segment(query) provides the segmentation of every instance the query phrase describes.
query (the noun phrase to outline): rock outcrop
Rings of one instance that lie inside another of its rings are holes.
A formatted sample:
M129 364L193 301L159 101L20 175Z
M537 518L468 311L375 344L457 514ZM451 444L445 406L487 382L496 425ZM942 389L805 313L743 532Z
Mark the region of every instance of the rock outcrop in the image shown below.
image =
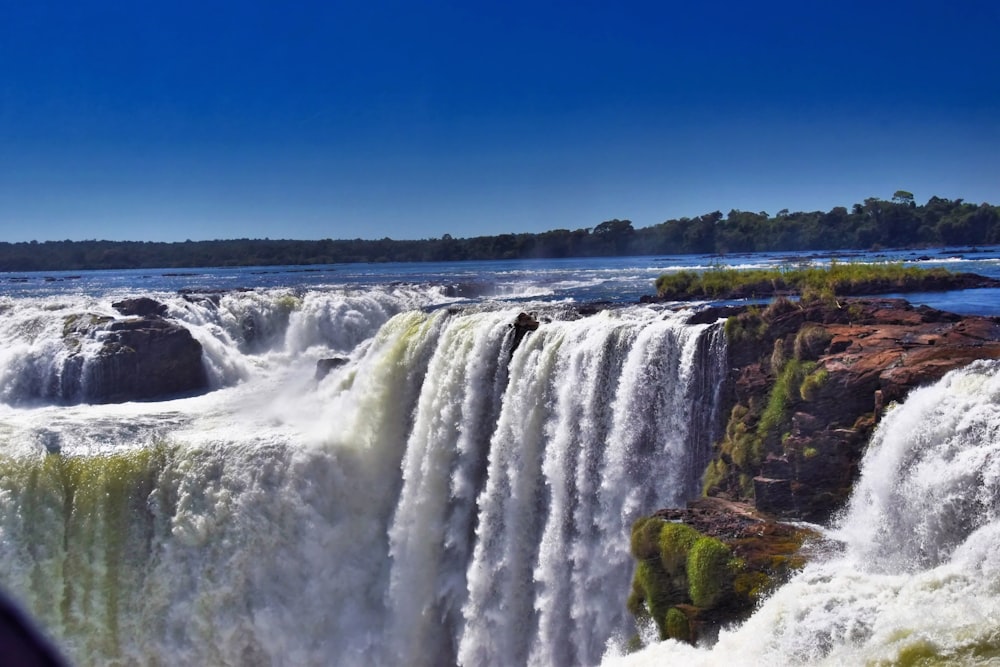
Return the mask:
M176 395L194 393L207 390L208 382L202 359L202 346L185 327L161 317L167 308L152 299L142 298L113 303L117 311L131 316L120 319L94 315L79 315L68 317L64 325L64 341L70 352L65 362L60 385L55 393L63 400L71 402L112 403L140 400L157 400Z
M333 370L346 364L350 361L344 357L333 357L329 358L322 358L317 361L314 378L317 382L322 380Z
M521 312L517 316L514 322L510 325L513 331L513 336L511 350L511 355L516 350L527 333L538 330L539 324L534 313Z
M137 298L129 298L112 303L113 308L123 315L144 317L161 316L165 315L168 309L166 305L148 297L139 297Z
M914 305L900 299L853 299L840 303L818 302L802 304L780 299L764 309L750 309L727 320L733 388L732 407L725 435L705 477L706 494L753 502L758 509L780 516L823 522L847 500L863 450L882 412L915 388L936 381L949 371L981 358L1000 358L1000 319L957 315Z
M881 415L917 387L935 382L949 371L983 358L1000 358L1000 318L957 315L911 304L902 299L831 299L794 302L781 297L766 307L714 308L694 317L706 322L725 316L730 374L726 427L704 476L704 496L684 509L666 509L638 520L633 526L632 553L638 562L628 607L636 617L652 616L662 636L686 641L711 640L720 626L747 618L759 597L783 581L809 557L801 545L822 543L799 523L791 524L780 520L826 521L848 499L865 448ZM711 595L705 595L704 571L712 572ZM701 563L695 545L714 559Z
M807 528L779 522L747 505L711 498L703 498L689 504L687 508L663 510L637 521L632 527L631 552L637 563L627 607L638 618L652 617L661 637L691 642L712 640L721 626L746 617L766 594L785 581L804 564L803 545L819 543L819 534Z

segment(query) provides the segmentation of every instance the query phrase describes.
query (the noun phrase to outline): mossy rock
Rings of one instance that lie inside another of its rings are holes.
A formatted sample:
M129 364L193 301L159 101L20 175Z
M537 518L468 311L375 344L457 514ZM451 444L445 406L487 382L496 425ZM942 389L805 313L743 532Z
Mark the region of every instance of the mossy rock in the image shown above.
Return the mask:
M630 549L632 556L636 559L642 561L658 557L660 550L660 532L665 523L662 519L655 517L642 517L632 524Z
M670 573L686 574L686 569L689 551L698 539L702 537L701 533L686 524L663 522L659 537L659 554L663 568Z
M816 534L807 529L774 521L736 503L703 498L684 509L667 509L633 524L633 549L648 557L638 561L627 605L630 612L642 622L652 617L662 637L692 642L712 636L723 625L744 620L759 601L805 564L800 550L805 540ZM659 548L652 554L654 537Z
M667 638L690 643L693 641L692 630L688 619L685 613L675 605L667 611L665 622L665 633Z
M717 604L727 589L731 589L733 577L732 550L719 539L702 535L690 548L687 561L687 572L689 584L689 595L693 604L699 607L710 608Z

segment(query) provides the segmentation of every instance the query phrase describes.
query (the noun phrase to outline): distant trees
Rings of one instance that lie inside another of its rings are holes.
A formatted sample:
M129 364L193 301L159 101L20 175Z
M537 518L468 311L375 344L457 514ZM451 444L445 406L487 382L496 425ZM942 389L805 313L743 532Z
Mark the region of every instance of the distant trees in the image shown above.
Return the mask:
M989 244L1000 244L1000 207L934 197L921 207L914 202L912 193L898 189L889 201L871 197L848 208L839 205L829 211L791 212L783 208L776 216L733 209L726 216L717 210L697 217L674 219L636 230L630 220L610 219L590 228L552 230L547 232L456 238L449 234L426 240L361 239L308 241L244 239L170 243L95 241L60 241L0 244L0 271L62 270L314 264L401 261L407 262L702 253L706 254L769 251L822 250Z
M897 190L893 195L892 200L893 202L910 206L915 206L914 195L910 192L903 190Z

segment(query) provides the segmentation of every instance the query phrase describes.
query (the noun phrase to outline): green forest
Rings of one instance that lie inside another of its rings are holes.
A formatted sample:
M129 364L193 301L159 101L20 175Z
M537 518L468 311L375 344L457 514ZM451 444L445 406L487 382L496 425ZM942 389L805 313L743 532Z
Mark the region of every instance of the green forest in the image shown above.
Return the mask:
M402 262L687 254L724 254L763 251L836 250L1000 244L1000 206L932 197L923 205L917 205L911 193L899 189L889 200L871 197L849 208L839 206L827 211L795 212L784 210L776 212L716 211L692 218L672 219L650 227L634 228L630 220L609 219L591 228L550 230L546 232L455 238L446 233L442 238L417 240L330 240L289 240L249 239L172 242L128 242L101 240L0 243L0 271L63 270L298 265L398 261Z

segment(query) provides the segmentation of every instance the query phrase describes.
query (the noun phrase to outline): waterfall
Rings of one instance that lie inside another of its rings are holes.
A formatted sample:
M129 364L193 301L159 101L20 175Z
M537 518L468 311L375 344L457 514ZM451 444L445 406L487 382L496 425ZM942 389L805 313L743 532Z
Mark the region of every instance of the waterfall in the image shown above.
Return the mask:
M746 664L825 665L886 664L995 664L1000 654L1000 420L1000 361L981 361L947 375L935 385L918 389L882 420L862 461L861 474L848 507L828 535L842 548L809 564L803 572L773 594L742 627L722 632L717 644L710 649L697 649L668 640L633 656L606 659L607 664L655 665L681 663L691 665Z
M170 301L170 316L190 327L204 344L220 388L210 394L150 405L5 408L0 461L0 579L76 664L156 664L165 658L187 664L426 664L597 664L609 639L632 632L624 603L631 577L628 530L635 517L696 496L712 439L726 352L718 325L687 325L686 315L645 307L612 308L584 318L567 306L541 306L539 327L514 346L515 308L488 306L423 311L399 295L360 302L310 294L272 297L235 293L220 301ZM350 360L316 383L307 363L334 352Z

